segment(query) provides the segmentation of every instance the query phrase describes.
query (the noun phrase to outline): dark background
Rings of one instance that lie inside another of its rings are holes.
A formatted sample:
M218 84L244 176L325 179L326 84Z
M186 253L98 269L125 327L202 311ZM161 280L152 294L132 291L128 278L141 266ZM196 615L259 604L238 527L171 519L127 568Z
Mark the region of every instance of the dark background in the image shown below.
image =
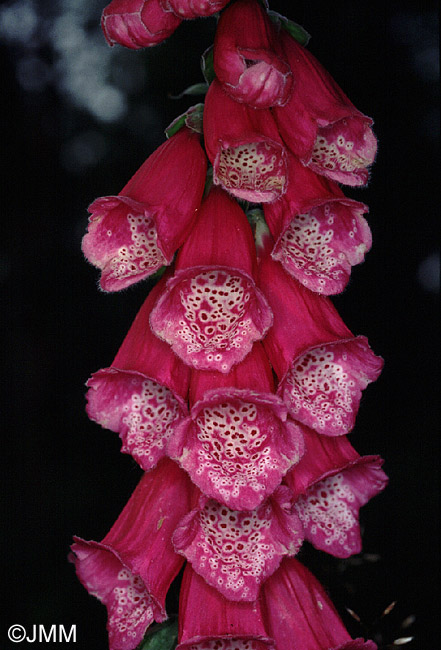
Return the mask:
M3 596L0 648L21 647L7 642L6 629L13 624L77 624L77 647L86 650L106 650L105 608L84 591L66 558L73 533L88 539L101 539L120 512L140 477L140 470L130 457L119 453L119 436L88 421L84 411L84 382L93 371L110 364L150 286L148 280L118 295L97 292L97 273L82 257L79 245L87 223L86 207L97 196L117 193L147 156L164 140L163 130L172 119L201 98L169 99L189 85L200 81L199 56L213 40L215 19L185 22L166 43L141 53L106 47L98 25L104 3L97 0L15 0L0 4L2 128L2 236L0 241L4 366L2 373L2 503L4 507L2 534ZM364 264L354 269L350 286L334 302L354 333L367 335L375 352L386 359L385 371L366 391L351 441L360 453L382 454L391 485L363 509L364 554L344 562L307 548L299 556L325 583L353 636L364 634L363 624L382 646L399 637L414 636L410 650L439 649L438 627L438 351L439 242L438 237L438 19L436 2L380 1L271 0L271 7L303 25L313 35L309 47L363 112L374 117L380 151L367 189L347 189L347 196L369 203L374 245ZM349 606L362 619L362 627L344 609ZM398 602L390 615L380 616L392 600ZM172 590L169 610L177 608Z

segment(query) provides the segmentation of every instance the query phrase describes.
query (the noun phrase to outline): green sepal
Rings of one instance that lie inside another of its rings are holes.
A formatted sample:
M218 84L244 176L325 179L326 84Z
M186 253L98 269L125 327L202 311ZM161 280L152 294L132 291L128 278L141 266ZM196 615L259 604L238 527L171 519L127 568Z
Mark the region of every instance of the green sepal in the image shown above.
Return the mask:
M211 46L201 55L201 68L202 72L207 84L211 84L211 82L215 79L214 62L213 50L213 46Z
M205 95L209 87L208 83L202 83L193 84L177 95L170 95L170 98L175 100L180 99L185 96L201 95Z
M136 650L173 650L176 648L178 637L178 623L177 619L170 619L163 624L152 626L146 636Z
M168 139L169 138L177 133L181 128L185 126L197 133L202 134L203 132L203 114L204 104L200 103L189 108L186 112L174 119L170 125L165 129L165 133Z
M268 13L269 17L276 25L281 27L287 31L291 36L303 46L307 45L311 37L311 36L302 26L274 11L269 10Z

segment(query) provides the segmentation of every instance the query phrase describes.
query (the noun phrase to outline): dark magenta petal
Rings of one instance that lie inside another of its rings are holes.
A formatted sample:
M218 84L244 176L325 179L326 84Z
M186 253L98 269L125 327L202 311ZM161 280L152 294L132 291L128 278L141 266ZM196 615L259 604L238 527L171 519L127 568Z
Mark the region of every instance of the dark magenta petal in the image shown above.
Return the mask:
M193 406L190 417L175 428L168 450L169 455L180 463L203 493L236 510L252 510L259 506L279 485L284 474L299 461L303 451L303 438L301 429L293 423L286 421L286 406L272 394L256 393L250 390L229 388L207 391L202 399Z
M260 608L260 601L248 602L235 602L227 599L212 587L187 564L184 573L181 586L179 601L179 644L176 650L275 650L275 646L266 631Z
M305 495L300 497L296 504L297 511L305 529L305 538L317 548L340 558L346 558L361 551L361 535L359 521L359 508L384 489L387 483L387 477L381 469L382 460L377 456L359 458L340 471L317 482L308 489Z
M291 92L292 78L290 67L276 51L277 31L260 5L252 0L240 0L227 8L222 14L217 27L214 48L214 67L217 77L228 94L237 101L246 103L256 108L268 108L274 105L283 106L287 101Z
M162 6L164 10L171 11L180 18L185 19L193 19L199 17L209 16L221 10L230 0L160 0Z
M101 22L102 29L109 45L119 44L132 49L136 49L153 46L169 37L182 21L172 13L163 11L159 0L113 0L103 11Z
M229 192L238 198L253 202L270 202L279 198L286 191L287 181L287 155L270 109L254 109L232 99L223 89L219 81L215 79L211 84L206 96L204 112L204 135L207 154L213 165L213 179L215 184L221 185Z
M365 185L368 179L369 167L374 160L377 146L375 137L371 130L372 120L358 111L328 73L308 50L301 45L286 32L281 29L280 38L287 61L291 68L294 82L291 96L285 107L274 107L274 115L284 143L303 164L310 166L313 171L341 183L352 185Z
M74 537L71 559L74 563L79 578L87 590L106 605L108 612L108 627L111 650L131 650L138 645L146 630L153 620L160 622L166 619L165 600L168 589L183 564L182 558L175 553L171 541L171 535L178 522L191 507L193 488L186 474L171 461L167 459L160 463L156 469L143 475L137 487L115 523L101 542L87 541Z
M171 262L171 258L167 259L159 246L155 222L157 216L144 205L122 196L98 198L89 208L91 215L87 234L83 237L82 250L88 261L102 271L100 282L101 288L105 291L115 291L123 289L147 277Z
M270 499L253 511L235 511L213 500L202 498L199 507L183 518L173 537L175 549L191 563L194 570L229 600L240 601L252 601L256 599L260 586L277 568L285 555L296 555L303 541L303 533L302 526L292 505L291 493L287 487L279 486Z
M144 470L151 470L166 453L167 445L175 426L186 414L185 402L174 395L167 387L137 372L120 370L113 367L101 370L94 374L87 384L89 388L87 395L88 402L87 409L88 416L103 427L119 433L122 443L121 451L131 455Z
M321 433L327 435L343 435L352 430L358 410L362 392L370 383L378 378L383 366L382 359L374 355L365 337L361 336L335 342L309 349L292 362L289 369L279 385L278 393L287 405L292 417Z
M294 558L284 560L276 573L267 580L263 588L263 606L265 622L269 635L274 639L277 650L376 650L377 646L372 641L365 642L361 639L352 640L324 588L310 572Z
M206 158L201 146L199 135L184 127L154 151L133 176L117 196L102 197L93 202L89 209L91 214L87 233L83 239L82 248L87 260L102 271L101 286L105 291L116 291L127 287L151 275L161 267L170 264L176 251L183 243L191 231L203 195L207 164ZM173 183L168 182L170 178L174 179Z
M323 174L334 181L354 186L366 185L369 175L368 168L374 161L377 149L377 142L368 123L357 117L349 117L318 129L317 135L308 164L312 171Z
M235 269L214 266L190 268L176 272L174 276L167 284L167 289L159 299L151 314L150 320L151 326L156 335L171 345L175 353L186 363L197 369L216 370L227 374L232 366L240 361L250 352L253 342L261 339L271 325L272 314L263 295L256 287L253 280L244 273Z

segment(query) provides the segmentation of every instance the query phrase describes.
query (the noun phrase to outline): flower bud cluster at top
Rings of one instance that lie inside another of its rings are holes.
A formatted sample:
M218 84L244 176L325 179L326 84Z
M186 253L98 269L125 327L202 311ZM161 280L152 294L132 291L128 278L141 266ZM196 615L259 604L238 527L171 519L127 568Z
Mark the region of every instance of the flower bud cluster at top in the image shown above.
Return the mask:
M308 37L303 29L256 0L114 0L103 11L102 26L107 42L135 49L155 45L171 35L183 20L219 13L214 46L203 58L204 83L193 88L206 90L206 100L175 120L167 131L168 139L151 155L117 195L97 198L90 207L90 220L82 246L86 258L101 271L100 284L103 291L118 291L165 269L142 306L111 365L94 373L87 383L87 413L92 420L120 435L123 453L130 454L145 473L115 524L100 543L75 537L71 556L81 583L107 606L110 650L130 650L138 646L152 623L166 620L166 592L185 563L180 593L178 650L375 650L374 642L351 638L321 585L296 558L304 542L342 559L361 551L359 509L388 484L380 456L360 456L349 441L363 390L379 376L384 362L370 350L366 337L350 332L328 297L345 289L353 266L362 262L372 243L366 218L367 206L345 196L339 184L364 186L377 149L370 118L360 113L305 46Z

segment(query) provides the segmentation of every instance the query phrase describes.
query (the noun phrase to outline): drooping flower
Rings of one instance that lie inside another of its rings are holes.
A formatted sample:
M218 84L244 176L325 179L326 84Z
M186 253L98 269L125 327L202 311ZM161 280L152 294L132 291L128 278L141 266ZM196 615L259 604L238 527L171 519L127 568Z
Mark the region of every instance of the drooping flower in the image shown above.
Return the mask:
M170 344L177 355L194 368L228 373L232 366L240 361L250 352L253 342L262 338L271 325L272 315L266 300L255 285L253 278L256 267L256 254L251 228L244 213L235 201L219 188L212 188L202 205L198 219L191 233L177 256L174 276L167 282L167 288L156 304L151 314L150 320L153 331L162 339Z
M146 630L153 621L160 622L166 620L165 599L168 588L183 564L183 558L174 552L170 538L180 518L191 508L192 486L186 474L172 461L164 459L155 470L144 475L116 522L101 542L86 541L75 536L72 548L73 554L71 558L75 565L78 577L88 591L106 605L108 612L108 626L110 650L133 650L142 639Z
M288 103L282 107L273 107L274 116L285 144L297 158L315 172L326 176L335 181L350 185L366 185L368 178L368 169L374 160L377 147L376 139L371 129L372 119L358 111L328 73L309 51L282 29L280 33L280 39L283 50L293 75L293 89Z
M153 46L161 42L170 36L181 23L181 19L174 14L163 10L160 0L113 0L104 10L102 15L101 24L106 40L110 45L119 44L132 49L136 49Z
M144 470L150 470L166 453L166 448L174 426L188 414L186 400L191 370L174 355L169 346L157 338L151 330L149 323L149 316L152 308L165 286L166 275L152 290L137 315L111 366L94 373L87 383L89 389L87 395L88 402L87 411L89 417L103 427L119 433L122 440L121 452L130 454Z
M386 487L388 479L381 468L383 461L379 456L360 456L352 447L345 436L334 438L319 435L307 429L304 433L306 448L306 453L297 467L286 474L285 481L297 498L296 509L304 527L305 537L314 547L340 558L345 558L360 552L362 546L359 522L359 509Z
M264 205L265 218L275 242L271 257L281 263L284 269L310 290L327 295L341 293L350 279L351 266L361 263L372 242L370 229L363 215L368 209L366 205L351 199L346 198L338 186L324 177L318 175L297 161L296 157L289 155L289 179L286 193L279 200Z
M207 495L235 510L253 510L280 485L282 477L300 458L303 452L303 438L301 429L295 424L287 420L287 409L281 399L272 394L273 384L269 363L260 344L255 342L252 352L226 375L215 372L193 371L190 387L191 415L176 426L167 451L189 474L193 482Z
M275 322L262 343L279 380L278 393L286 404L293 418L325 435L343 435L353 428L363 389L371 382L377 379L383 366L383 359L374 355L364 336L354 336L343 322L329 298L309 291L288 275L278 263L267 256L259 264L259 283L273 311Z
M274 120L269 109L256 110L234 100L224 91L220 82L215 79L211 84L206 96L204 112L204 135L207 154L213 165L213 183L222 185L225 189L238 198L253 202L271 202L282 196L286 188L287 178L287 156Z
M170 264L177 249L184 242L190 231L202 198L204 188L207 164L198 134L184 127L162 145L149 157L117 196L102 197L94 201L89 208L91 214L87 234L83 237L82 249L88 261L101 270L101 288L106 291L116 291L127 287L147 277L164 265Z
M261 585L277 568L285 555L294 556L299 550L303 541L303 527L293 506L291 491L285 486L279 486L268 500L253 511L234 511L226 506L204 496L200 498L199 505L182 519L173 536L173 541L176 551L182 554L192 565L193 569L224 596L232 601L251 601L256 599Z
M233 602L225 598L215 589L211 587L187 564L185 569L181 586L179 602L179 644L176 650L275 650L275 646L266 632L258 600L251 602Z
M226 9L222 14L217 27L214 45L214 70L225 91L237 101L242 102L256 108L268 108L274 105L283 106L287 102L291 92L292 80L291 71L285 60L276 52L276 43L279 37L276 28L270 20L267 14L255 0L239 0Z
M378 650L375 643L358 638L353 641L321 584L300 562L293 558L284 560L277 572L267 580L263 588L263 599L262 610L266 628L270 636L274 639L277 650Z
M228 4L229 0L160 0L162 8L166 11L172 11L177 16L183 19L193 19L199 17L209 16L219 11Z

